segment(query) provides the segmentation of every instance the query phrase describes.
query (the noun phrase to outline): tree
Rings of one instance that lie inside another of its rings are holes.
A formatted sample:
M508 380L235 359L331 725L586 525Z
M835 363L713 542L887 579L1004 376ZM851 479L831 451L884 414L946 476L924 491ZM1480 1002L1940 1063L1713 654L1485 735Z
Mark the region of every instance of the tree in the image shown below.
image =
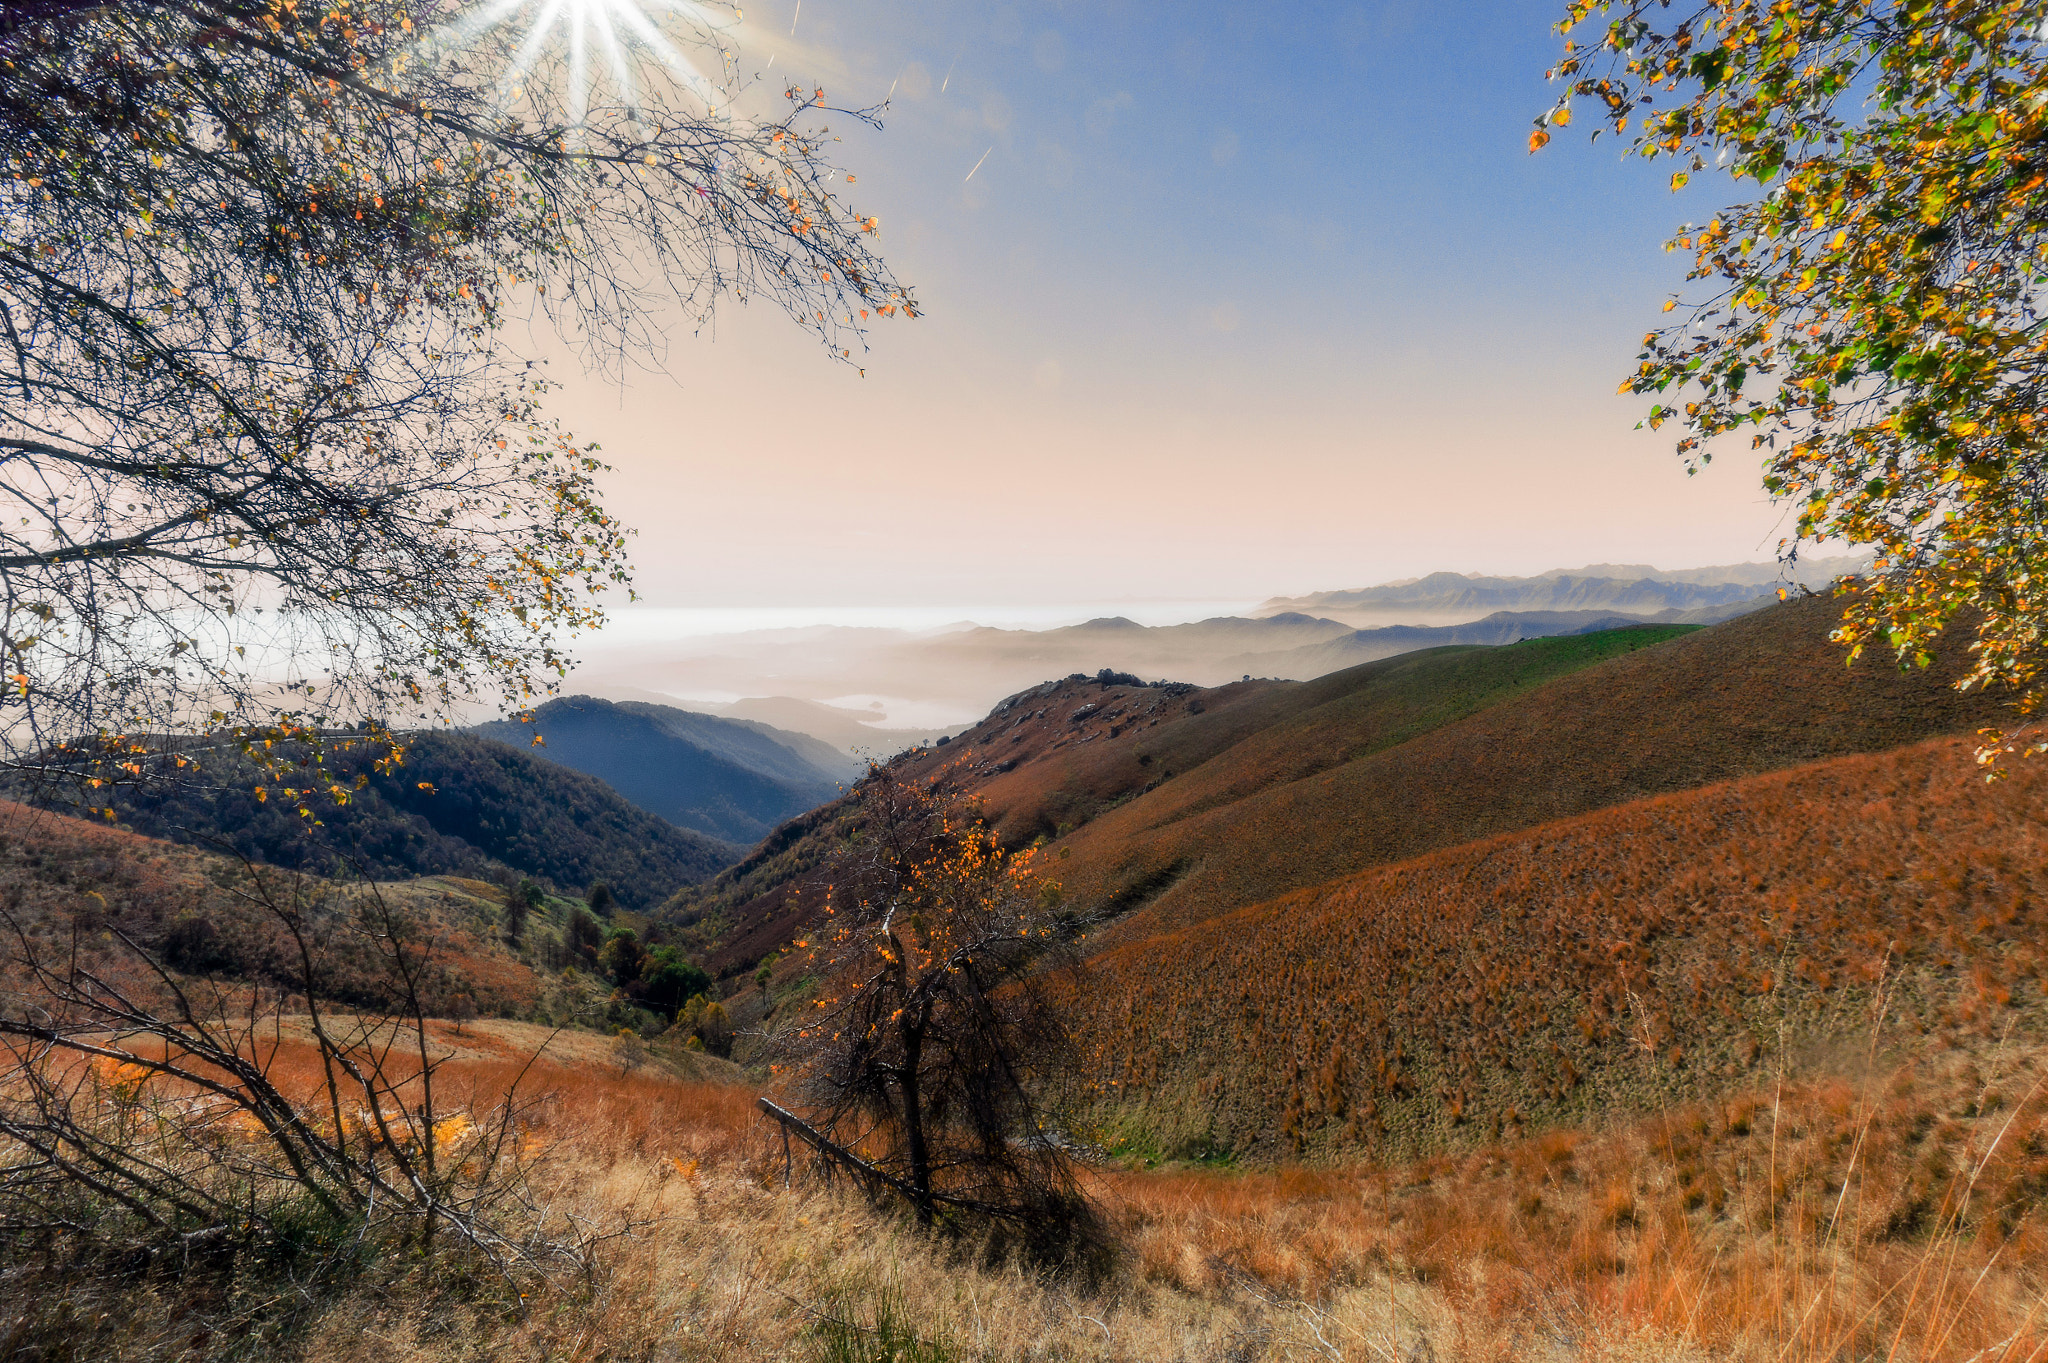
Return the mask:
M607 884L600 882L592 884L588 892L586 902L591 912L600 917L608 917L612 912L616 903L614 895Z
M705 994L712 986L712 979L703 969L685 958L676 946L662 945L649 952L641 974L644 1002L649 1006L674 1017L692 997Z
M756 119L722 35L621 22L602 70L585 71L582 40L502 25L424 0L123 0L100 6L60 1L0 13L0 200L0 724L8 763L106 781L204 760L193 730L260 756L280 736L352 730L401 752L391 730L495 693L517 708L554 688L569 636L600 621L599 593L626 583L625 530L597 501L598 456L545 418L541 372L506 351L504 322L538 308L606 363L659 358L661 306L702 321L721 298L768 298L848 359L866 323L916 309L869 247L876 224L841 201L821 91L788 89L782 113ZM347 791L312 762L275 793L294 802Z
M623 987L640 980L646 953L632 929L620 927L614 929L606 935L596 957L599 968L615 983Z
M1539 149L1581 98L1639 155L1673 161L1672 189L1714 166L1756 186L1756 196L1678 234L1668 246L1693 252L1692 279L1709 283L1700 298L1665 304L1680 320L1650 333L1625 391L1658 396L1648 424L1677 423L1689 472L1713 458L1716 438L1745 431L1764 456L1764 487L1797 510L1796 540L1837 538L1876 549L1875 571L1848 601L1838 637L1856 655L1875 645L1924 666L1941 631L1960 617L1975 621L1974 666L1963 685L2010 684L2025 714L2044 701L2041 642L2048 627L2048 410L2048 329L2040 301L2048 275L2048 104L2039 95L2048 65L2037 6L1939 0L1717 0L1676 9L1648 0L1572 0L1561 32L1602 13L1609 21L1597 40L1570 40L1553 76L1565 89L1529 139ZM1995 739L1979 755L1988 760L2016 745Z
M545 898L539 887L530 878L520 877L516 884L505 889L507 937L515 944L523 940L529 916L544 906Z
M1067 1153L1058 1100L1073 1066L1063 1025L1039 988L1044 971L1061 963L1062 949L1079 940L1081 921L1059 909L1059 887L1038 879L1031 850L1008 854L988 830L878 767L863 783L861 840L832 887L820 941L809 946L811 968L829 982L816 1007L781 1039L810 1109L803 1131L847 1166L900 1190L926 1225L949 1209L989 1216L1023 1229L1033 1247L1065 1253L1090 1219Z
M730 1057L734 1035L729 1016L720 1002L696 995L685 1008L687 1019L683 1026L689 1034L688 1040L697 1042L696 1048L721 1057Z
M604 942L604 932L600 924L586 910L579 908L572 912L562 931L562 954L572 964L582 964L592 968L597 968L599 951Z

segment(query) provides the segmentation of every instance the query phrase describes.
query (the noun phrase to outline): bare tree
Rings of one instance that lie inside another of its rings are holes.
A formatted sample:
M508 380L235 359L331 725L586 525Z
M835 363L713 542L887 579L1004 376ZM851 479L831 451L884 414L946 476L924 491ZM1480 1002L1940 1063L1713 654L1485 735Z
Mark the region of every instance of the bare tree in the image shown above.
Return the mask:
M168 735L206 731L259 755L278 738L352 727L388 743L390 726L496 692L518 707L553 688L570 634L599 620L596 593L626 584L625 530L598 502L598 458L545 418L540 372L504 347L504 322L538 307L602 361L660 360L663 315L703 321L720 298L767 298L848 359L870 320L916 312L870 246L875 225L842 202L822 91L792 89L763 116L720 32L623 31L596 76L579 62L583 44L492 22L516 11L437 0L128 0L0 5L0 512L0 744L9 763L121 780L169 748L180 771L207 749Z
M808 948L826 995L779 1040L795 1072L802 1114L763 1104L838 1167L902 1195L925 1225L958 1211L1020 1228L1033 1248L1065 1256L1088 1239L1094 1220L1080 1187L1061 1100L1075 1068L1063 1022L1038 985L1047 970L1074 966L1065 949L1080 939L1084 923L1061 908L1060 887L1037 876L1032 851L1008 853L982 824L877 767L861 787L861 830L831 890L820 935Z
M240 894L250 908L282 926L293 951L298 998L243 983L181 977L117 924L38 921L12 906L0 913L0 1234L35 1239L69 1235L86 1243L170 1237L185 1245L283 1234L310 1202L341 1237L396 1233L429 1249L443 1226L507 1274L574 1250L514 1232L507 1218L526 1211L522 1122L527 1116L516 1080L487 1106L455 1107L438 1094L427 1020L445 993L429 935L369 882L356 890L268 868L247 866ZM323 943L338 931L369 941L397 1005L393 1011L335 1013L327 994ZM109 931L122 950L107 956L80 949L83 936ZM310 1047L312 1067L293 1064Z

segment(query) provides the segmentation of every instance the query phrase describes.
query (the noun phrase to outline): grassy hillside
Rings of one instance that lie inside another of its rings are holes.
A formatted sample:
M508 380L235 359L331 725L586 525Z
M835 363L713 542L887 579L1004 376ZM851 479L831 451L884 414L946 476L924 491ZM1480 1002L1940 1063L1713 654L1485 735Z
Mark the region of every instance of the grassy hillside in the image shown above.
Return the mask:
M1066 996L1108 1119L1170 1148L1231 1150L1270 1158L1354 1148L1413 1154L1513 1132L1593 1120L1751 1081L1759 1068L1831 1038L1858 1049L2035 1035L2041 1030L2048 961L2048 845L2038 819L2048 797L2048 766L2025 762L1996 784L1979 777L1967 739L1941 739L1885 754L1846 757L1607 809L1386 866L1100 953Z
M1107 807L1169 785L1182 792L1201 784L1198 806L1225 803L1279 782L1302 777L1393 747L1491 706L1514 699L1548 680L1688 634L1692 626L1641 626L1495 647L1457 646L1431 649L1363 665L1303 683L1251 682L1194 694L1181 704L1149 708L1143 694L1101 693L1088 683L1055 694L1097 711L1076 722L1054 704L1049 724L1033 726L995 717L960 736L959 781L985 801L1004 836L1017 841L1036 834L1059 836L1099 815ZM984 754L1022 758L1011 772L978 771L971 759ZM1143 724L1117 725L1120 706L1143 714Z
M1685 634L1692 626L1651 626L1533 641L1502 648L1451 646L1373 663L1306 683L1257 681L1216 688L1131 685L1129 679L1057 679L1008 699L983 721L942 747L907 751L888 766L974 803L1010 844L1064 836L1099 814L1169 784L1258 735L1269 735L1301 772L1388 747L1516 695L1548 679ZM683 890L664 909L664 916L694 929L715 963L729 971L745 970L796 935L830 874L836 845L858 828L857 799L847 797L781 826L751 854L704 886Z
M257 801L251 791L258 780L234 762L208 773L206 781L120 792L113 800L123 822L144 835L226 849L255 860L325 872L345 865L379 878L482 873L501 865L577 895L596 880L608 884L621 904L636 911L659 903L679 886L705 880L738 858L742 849L677 827L631 804L603 782L498 742L461 734L431 733L413 741L404 766L382 775L366 768L369 784L346 806L323 805L315 828L282 801Z
M1256 681L1205 690L1069 678L1018 694L948 745L899 755L891 770L969 801L1012 845L1048 837L1070 900L1125 919L1101 939L1107 945L1223 913L1370 867L1611 805L1844 753L1882 751L1936 735L1971 731L2001 714L1996 698L1952 690L1953 668L1902 673L1876 660L1849 669L1827 635L1839 607L1811 598L1710 627L1650 626L1489 647L1441 648L1372 663L1304 683ZM724 972L743 972L799 934L831 873L835 845L859 824L850 800L781 828L746 860L665 906Z
M103 934L117 930L182 974L218 978L289 995L302 987L302 963L278 920L265 908L263 888L239 860L7 801L0 801L0 891L10 935L18 928L32 939L52 944L82 932L95 969L143 998L153 997L159 983ZM375 887L432 940L426 985L430 1007L445 1012L459 995L483 1014L527 1014L540 998L540 981L526 959L501 938L496 888L456 878L430 878ZM329 997L352 1006L385 1008L398 1003L371 936L351 929L361 888L288 878L271 882L272 893L304 912L314 940L317 966Z
M1935 735L1970 731L2000 716L1997 698L1950 688L1951 670L1900 672L1876 660L1850 669L1826 635L1839 607L1817 599L1772 608L1647 647L1617 650L1596 665L1522 679L1511 672L1520 652L1579 641L1535 641L1471 660L1419 658L1397 672L1339 674L1304 686L1304 699L1326 696L1188 771L1171 741L1140 740L1138 755L1182 773L1070 835L1062 878L1083 903L1149 904L1131 934L1184 924L1371 866L1624 802L1845 753L1882 751ZM1390 697L1394 687L1425 699L1441 686L1455 699L1443 705ZM1475 667L1486 680L1464 699L1453 681ZM1589 647L1637 633L1585 636Z

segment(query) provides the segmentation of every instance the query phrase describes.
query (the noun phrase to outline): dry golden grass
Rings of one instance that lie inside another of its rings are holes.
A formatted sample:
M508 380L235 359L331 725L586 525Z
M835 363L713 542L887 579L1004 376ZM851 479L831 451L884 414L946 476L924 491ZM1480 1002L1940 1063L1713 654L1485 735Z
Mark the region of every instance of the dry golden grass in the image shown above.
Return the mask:
M2048 1351L2041 1319L2044 1235L2032 1203L2043 1160L2048 1107L2037 1090L2039 1056L2008 1056L1996 1074L1959 1062L1767 1090L1601 1134L1564 1130L1462 1156L1388 1169L1104 1171L1096 1184L1128 1247L1122 1267L1099 1286L1064 1285L918 1237L901 1219L808 1180L784 1190L780 1149L751 1115L750 1092L596 1074L560 1080L548 1129L556 1147L538 1176L556 1215L614 1234L597 1251L595 1272L531 1290L524 1320L499 1295L462 1298L415 1279L336 1300L292 1342L305 1359L803 1359L867 1358L1181 1360L1375 1359L2028 1360ZM871 1328L893 1315L925 1350L835 1353L833 1320Z
M244 1283L238 1295L164 1267L16 1299L0 1310L3 1356L101 1358L279 1357L321 1362L453 1363L457 1360L1145 1360L1418 1359L1900 1360L2020 1362L2048 1355L2048 1323L2041 1318L2048 1238L2036 1203L2048 1186L2048 1051L2008 1046L1690 1104L1614 1131L1562 1130L1411 1165L1253 1171L1099 1169L1092 1181L1125 1246L1120 1264L1100 1283L1060 1282L918 1234L904 1218L817 1182L800 1160L786 1189L781 1148L744 1085L680 1082L652 1067L625 1068L588 1037L566 1059L531 1069L533 1231L589 1245L589 1269L506 1283L447 1253L430 1263L393 1251L351 1278L295 1295L288 1280ZM445 1038L440 1080L450 1101L490 1105L525 1063L504 1026ZM275 1068L312 1082L311 1052L287 1039Z

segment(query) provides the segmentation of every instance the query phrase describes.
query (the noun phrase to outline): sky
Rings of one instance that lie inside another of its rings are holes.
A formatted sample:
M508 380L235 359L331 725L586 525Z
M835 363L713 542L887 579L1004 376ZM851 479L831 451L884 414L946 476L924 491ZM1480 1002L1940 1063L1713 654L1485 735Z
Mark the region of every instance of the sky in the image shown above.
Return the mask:
M848 365L776 312L728 305L702 333L678 326L661 372L568 380L557 410L616 466L605 491L632 527L640 596L651 607L761 611L971 607L1020 612L1058 602L1257 600L1440 571L1528 573L1601 561L1680 567L1771 558L1787 520L1759 491L1757 459L1743 448L1689 478L1663 435L1635 429L1648 403L1615 392L1685 265L1662 246L1680 222L1710 218L1726 185L1668 193L1665 171L1564 131L1538 156L1526 151L1531 119L1550 104L1555 6L1540 3L1014 4L956 0L758 0L745 7L745 68L825 87L834 103L871 104L895 90L881 131L834 121L854 208L881 218L881 248L921 300L924 316L882 324Z

